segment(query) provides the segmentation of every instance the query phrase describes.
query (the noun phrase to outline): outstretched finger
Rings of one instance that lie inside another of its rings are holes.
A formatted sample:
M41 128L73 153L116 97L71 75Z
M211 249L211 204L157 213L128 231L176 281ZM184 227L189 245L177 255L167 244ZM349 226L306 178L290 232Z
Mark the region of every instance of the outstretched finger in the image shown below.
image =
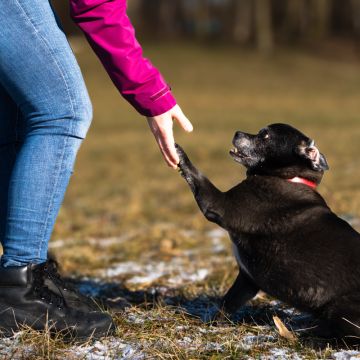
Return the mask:
M178 120L177 121L184 130L188 132L192 132L193 130L193 126L189 119L186 117L179 106L176 106L172 115L174 119Z

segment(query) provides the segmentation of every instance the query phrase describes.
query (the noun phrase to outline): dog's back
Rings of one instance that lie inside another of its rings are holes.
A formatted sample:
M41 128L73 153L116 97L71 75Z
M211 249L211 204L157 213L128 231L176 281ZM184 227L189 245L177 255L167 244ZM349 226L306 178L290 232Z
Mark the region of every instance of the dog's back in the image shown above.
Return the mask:
M314 188L319 184L328 165L324 155L320 153L312 140L291 126L283 124L275 124L263 129L256 135L248 134L240 131L236 132L233 141L234 148L230 152L232 158L247 168L247 179L235 187L224 193L220 191L194 167L182 149L178 147L182 175L188 183L202 212L208 220L216 223L228 231L235 247L240 271L234 283L222 300L222 305L225 311L232 312L262 290L298 308L310 311L321 319L326 328L338 337L351 336L360 337L360 235L348 224L333 213L318 192Z
M296 307L306 310L317 309L340 295L360 290L360 235L346 222L338 217L329 209L321 196L304 185L294 184L275 177L251 177L245 181L248 190L244 196L243 183L229 192L229 202L233 199L234 204L228 204L231 209L226 222L236 249L235 254L242 271L246 271L262 290ZM237 207L239 196L248 205L243 208ZM237 197L236 192L242 193Z

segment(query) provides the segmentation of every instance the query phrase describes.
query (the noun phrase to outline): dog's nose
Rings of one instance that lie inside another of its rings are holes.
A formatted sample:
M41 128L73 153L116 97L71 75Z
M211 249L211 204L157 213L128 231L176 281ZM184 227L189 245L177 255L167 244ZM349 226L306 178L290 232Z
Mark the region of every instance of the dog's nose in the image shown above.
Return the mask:
M236 131L234 137L235 138L241 137L245 134L244 133L240 131Z
M233 145L237 147L248 147L250 143L250 141L248 136L249 135L245 133L240 131L237 131L234 136L233 141Z
M245 133L244 133L240 131L236 131L233 138L233 143L235 146L235 142L239 142L240 141L245 137Z

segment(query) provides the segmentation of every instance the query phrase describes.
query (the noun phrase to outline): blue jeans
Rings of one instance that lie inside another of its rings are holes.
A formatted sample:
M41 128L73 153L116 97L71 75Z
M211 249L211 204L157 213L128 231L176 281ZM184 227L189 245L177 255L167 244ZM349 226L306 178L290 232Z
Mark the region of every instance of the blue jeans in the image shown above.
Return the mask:
M72 172L77 152L91 123L92 109L88 94L79 68L69 45L48 0L6 0L1 3L0 10L0 206L0 238L4 252L0 262L4 266L20 266L30 263L41 263L47 260L48 242Z

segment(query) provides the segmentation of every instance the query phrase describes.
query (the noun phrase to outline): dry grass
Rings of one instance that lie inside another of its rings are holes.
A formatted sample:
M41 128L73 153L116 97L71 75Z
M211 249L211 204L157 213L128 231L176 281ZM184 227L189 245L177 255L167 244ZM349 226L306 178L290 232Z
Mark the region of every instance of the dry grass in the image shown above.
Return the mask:
M319 147L327 156L331 169L326 175L321 190L333 208L340 213L360 214L360 192L357 180L360 169L357 153L359 149L358 141L360 133L359 118L360 73L358 63L329 61L304 54L283 53L269 59L235 49L199 48L192 46L159 46L149 48L147 53L162 70L173 87L179 102L195 125L194 134L186 135L176 129L176 139L186 150L197 165L222 189L227 189L242 178L243 170L232 161L227 154L233 133L238 129L254 131L271 122L287 122L296 126L317 140ZM80 152L74 176L57 224L54 237L82 237L86 236L107 237L144 225L150 226L158 222L174 222L190 228L207 226L200 215L186 186L176 172L171 171L164 165L145 121L124 103L110 83L100 66L86 48L79 55L94 105L95 116L92 128Z
M74 276L86 275L99 280L93 284L98 296L115 304L113 312L118 324L118 341L131 345L147 358L173 359L260 359L278 348L288 349L288 354L295 352L307 359L327 359L334 350L330 348L316 349L304 342L290 343L278 336L272 317L277 314L290 328L296 315L282 312L282 306L267 298L255 300L245 312L245 320L206 325L199 317L230 285L236 273L228 239L222 235L218 236L217 246L209 232L217 228L202 217L187 186L177 172L168 169L163 162L145 122L123 102L88 48L80 43L78 56L94 103L95 115L93 126L81 149L74 175L53 234L53 250L67 274ZM156 45L148 47L146 52L161 69L173 87L179 102L195 125L194 134L186 135L176 129L176 139L187 151L196 165L224 190L237 183L244 175L243 170L233 162L227 154L235 130L256 131L267 123L286 122L294 125L316 140L322 152L326 155L331 168L319 189L335 212L360 218L360 161L358 156L360 133L360 78L359 63L327 60L307 54L282 52L271 58L262 58L235 48L201 48L189 45ZM130 260L146 268L162 262L173 270L147 282L134 283L130 272L111 277L104 274L104 270ZM23 344L37 344L30 359L70 358L69 346L45 336L26 333ZM206 278L195 281L188 280L174 284L170 281L187 269L190 273L203 268L209 270ZM115 347L108 358L120 358L125 347ZM251 335L266 336L251 346L246 343ZM120 310L123 297L133 305L125 311Z

